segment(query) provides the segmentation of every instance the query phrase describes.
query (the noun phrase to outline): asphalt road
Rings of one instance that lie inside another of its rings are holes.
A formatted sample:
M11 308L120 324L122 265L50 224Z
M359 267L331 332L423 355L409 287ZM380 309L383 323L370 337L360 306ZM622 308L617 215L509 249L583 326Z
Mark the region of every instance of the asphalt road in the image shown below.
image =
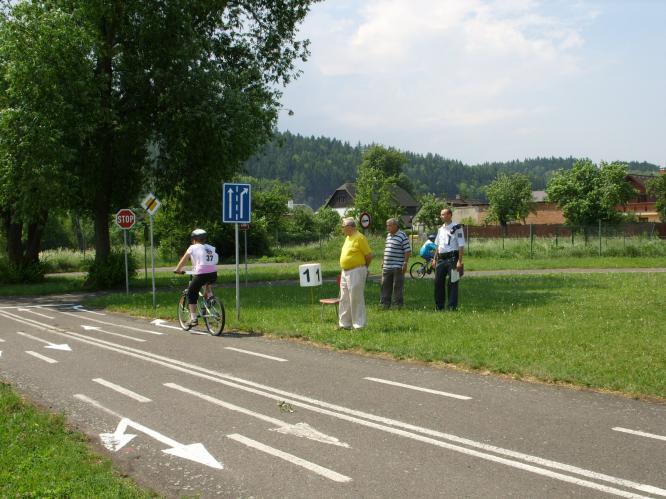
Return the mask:
M361 497L365 498L444 497L666 497L666 404L591 392L331 351L298 343L242 334L218 337L182 332L175 324L150 322L86 309L73 302L0 300L0 376L33 400L63 414L138 481L170 497L198 494L202 497Z

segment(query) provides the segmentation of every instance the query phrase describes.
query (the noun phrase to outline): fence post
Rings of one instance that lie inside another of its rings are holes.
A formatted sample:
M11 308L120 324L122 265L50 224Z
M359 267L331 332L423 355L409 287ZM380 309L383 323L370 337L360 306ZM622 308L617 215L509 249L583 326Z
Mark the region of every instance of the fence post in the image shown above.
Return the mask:
M558 247L559 229L559 228L560 227L556 227L555 230L555 245L557 249Z
M534 237L533 230L533 226L530 222L529 226L530 244L530 258L533 258L533 241Z
M469 256L471 254L469 234L469 228L466 224L464 227L466 232L465 240L466 248L466 252Z
M599 256L603 255L602 254L602 223L600 219L598 222L598 227L599 247Z

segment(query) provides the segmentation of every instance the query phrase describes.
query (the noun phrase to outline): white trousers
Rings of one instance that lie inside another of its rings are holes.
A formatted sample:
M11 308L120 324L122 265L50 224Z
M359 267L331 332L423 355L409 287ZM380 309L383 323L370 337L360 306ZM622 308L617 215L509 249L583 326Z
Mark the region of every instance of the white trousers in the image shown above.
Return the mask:
M368 269L364 265L350 270L343 270L341 276L340 288L341 294L339 308L339 327L361 329L366 325L366 315L364 295L364 290Z

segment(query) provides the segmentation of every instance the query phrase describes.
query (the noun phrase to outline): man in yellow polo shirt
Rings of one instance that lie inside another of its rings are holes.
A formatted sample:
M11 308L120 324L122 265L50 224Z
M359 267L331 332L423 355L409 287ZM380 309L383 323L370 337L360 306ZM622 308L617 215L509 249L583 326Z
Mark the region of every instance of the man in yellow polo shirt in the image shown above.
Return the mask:
M365 236L357 231L355 222L353 218L343 218L342 223L343 232L346 236L340 255L340 265L342 269L340 286L339 327L345 329L360 329L366 325L366 319L364 293L365 283L368 273L368 268L373 256Z

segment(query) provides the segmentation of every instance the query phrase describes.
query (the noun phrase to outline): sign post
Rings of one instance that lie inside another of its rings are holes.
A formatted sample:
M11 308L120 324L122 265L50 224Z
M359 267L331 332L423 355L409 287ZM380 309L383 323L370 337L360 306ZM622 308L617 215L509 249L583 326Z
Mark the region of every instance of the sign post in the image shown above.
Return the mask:
M235 227L235 257L236 279L236 319L240 321L239 262L239 224L249 224L251 221L251 185L238 183L224 183L222 190L222 213L223 223L234 223Z
M123 230L124 246L125 267L126 287L126 294L129 294L128 264L127 232L127 231L135 225L136 219L134 212L130 209L122 209L117 212L115 220L117 225Z
M319 263L313 263L309 264L305 264L299 265L299 278L301 287L310 287L311 315L312 320L314 320L314 298L313 287L321 286L322 282L321 267Z
M157 212L161 205L160 201L150 192L144 199L140 205L150 214L150 232L151 254L152 280L153 311L156 312L156 302L155 279L154 245L153 232L153 215Z

